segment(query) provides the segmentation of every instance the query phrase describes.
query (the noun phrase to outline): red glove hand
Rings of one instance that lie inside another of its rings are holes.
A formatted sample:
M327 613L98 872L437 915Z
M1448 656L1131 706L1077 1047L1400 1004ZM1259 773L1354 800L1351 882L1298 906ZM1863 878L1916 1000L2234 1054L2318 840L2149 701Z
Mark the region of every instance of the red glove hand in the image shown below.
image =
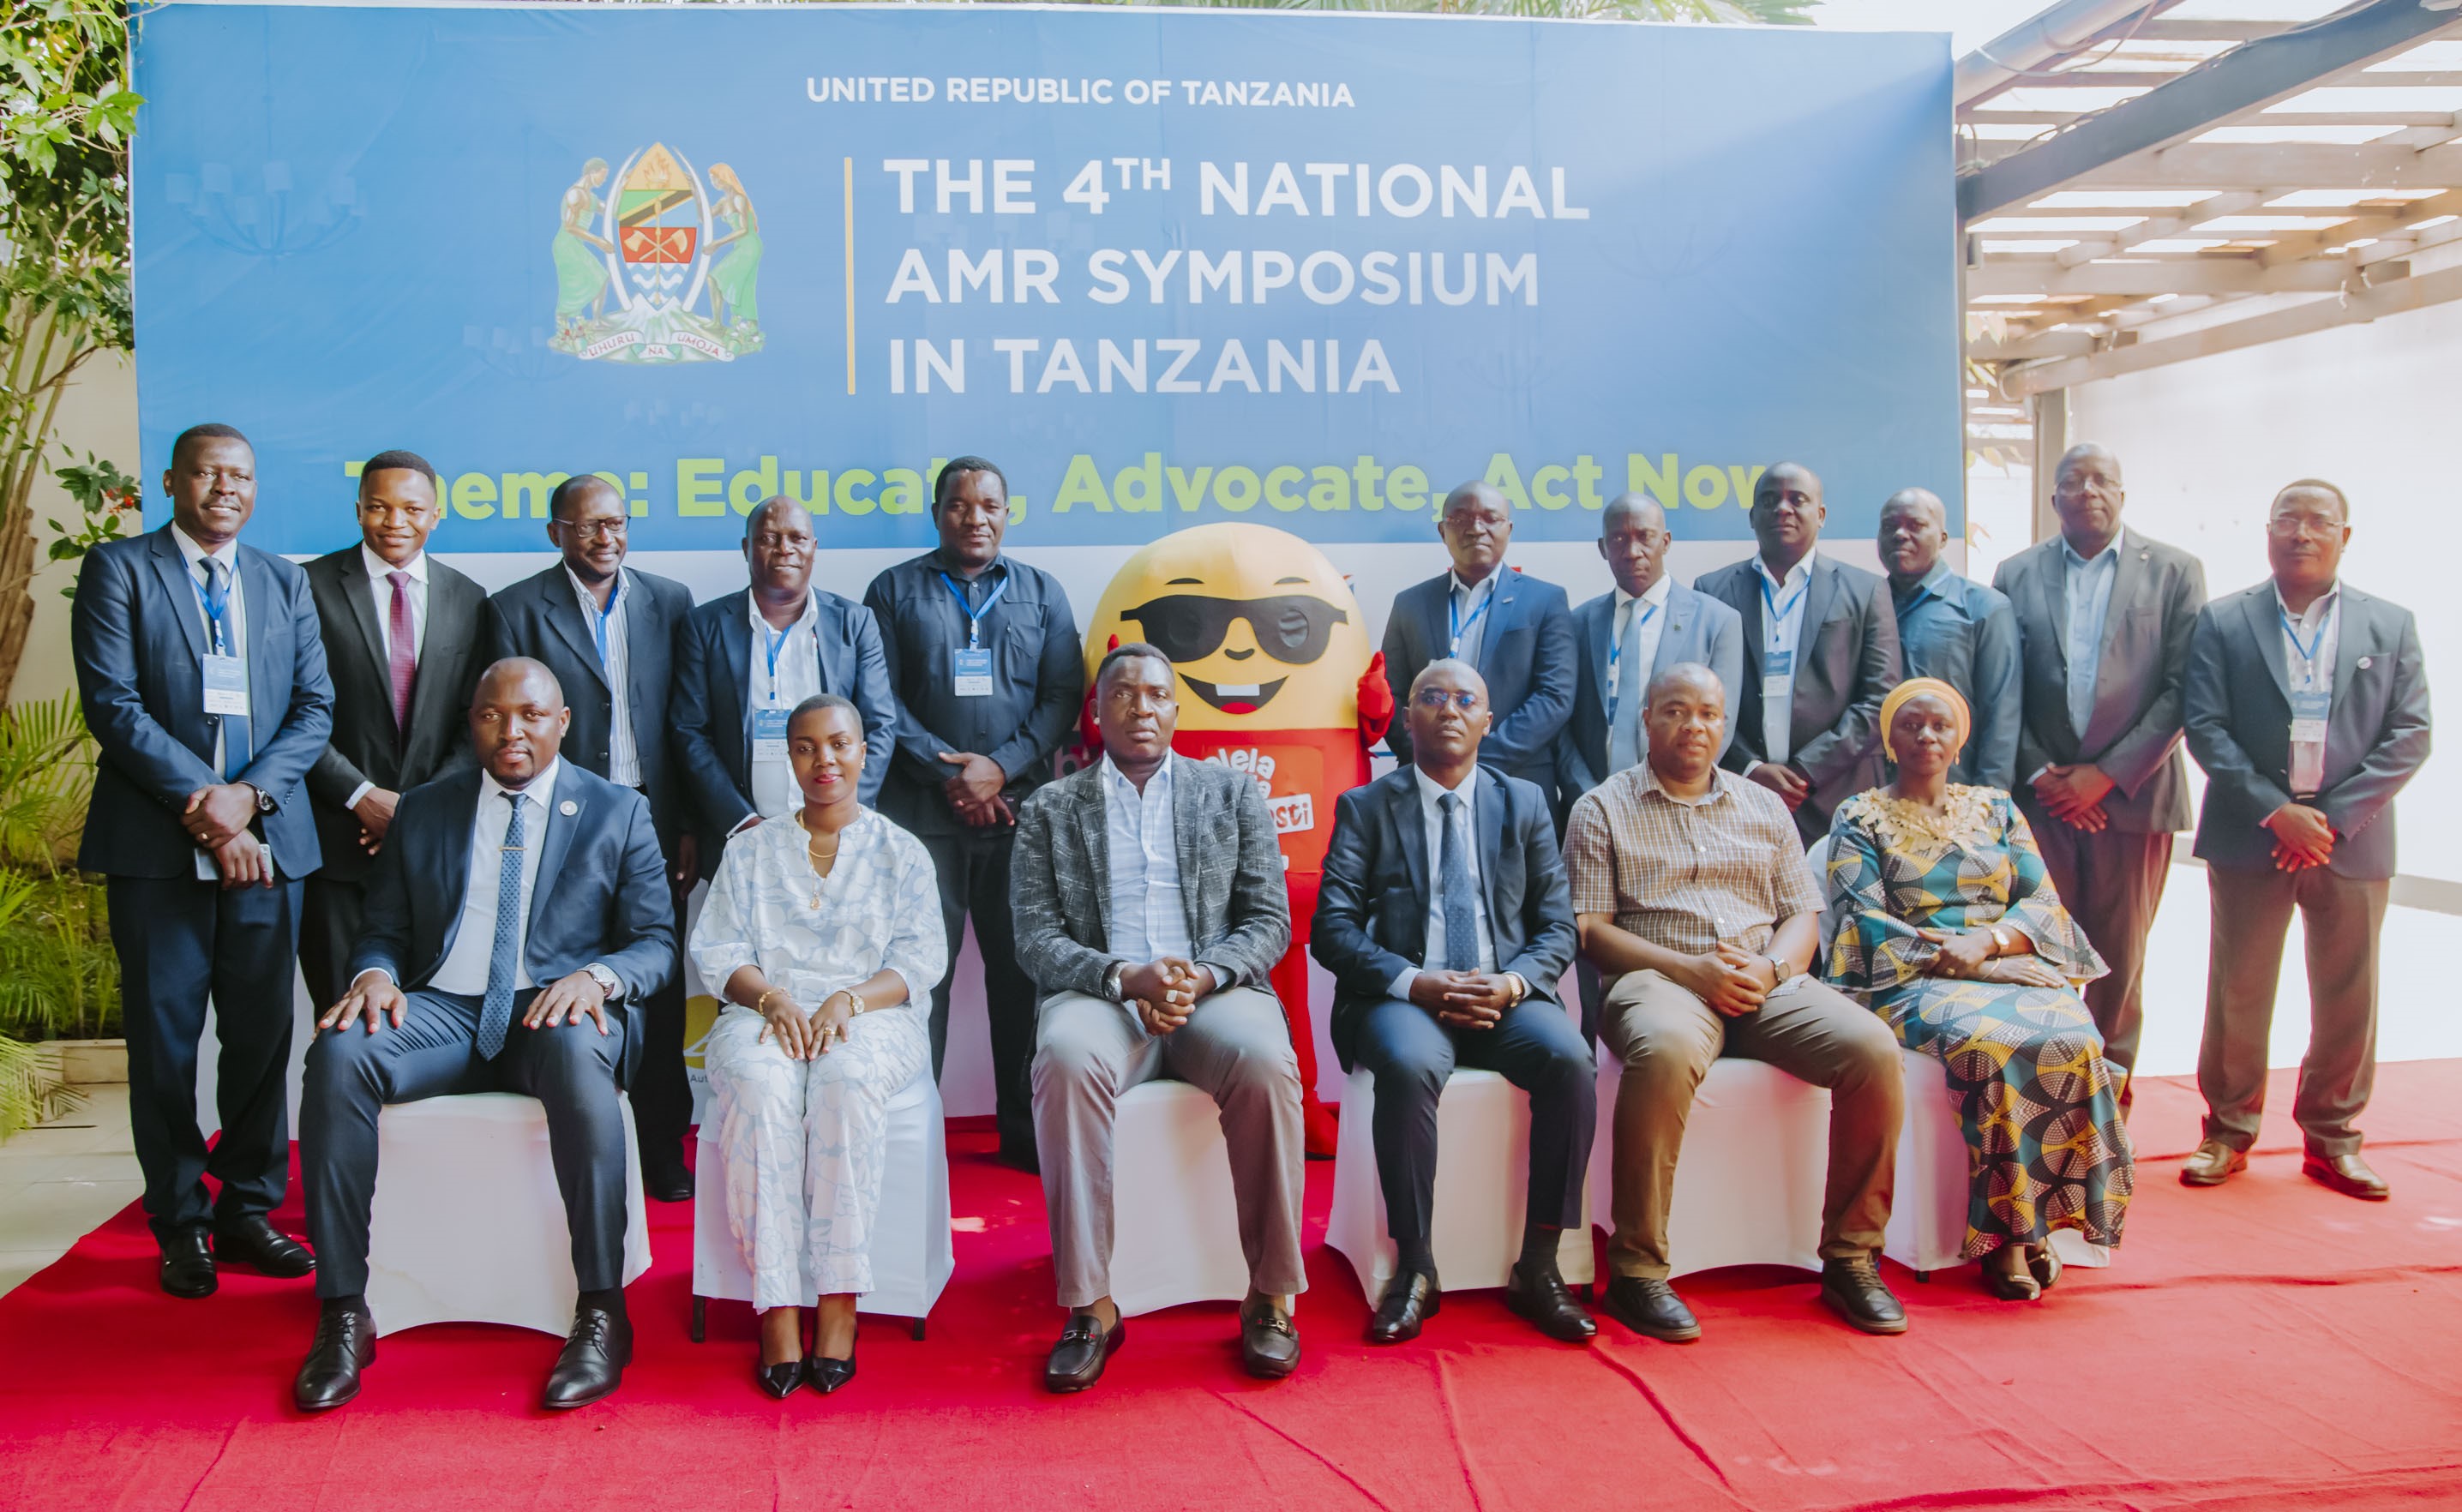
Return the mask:
M1358 726L1363 742L1371 746L1384 737L1391 724L1394 710L1393 697L1386 677L1385 659L1380 651L1372 656L1357 685Z

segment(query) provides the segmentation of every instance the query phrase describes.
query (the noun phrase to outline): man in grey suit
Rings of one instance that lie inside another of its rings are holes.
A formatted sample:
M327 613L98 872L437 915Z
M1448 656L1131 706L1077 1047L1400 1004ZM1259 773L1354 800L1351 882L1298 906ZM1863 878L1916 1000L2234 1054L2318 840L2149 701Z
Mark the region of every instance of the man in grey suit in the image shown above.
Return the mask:
M1815 549L1825 515L1821 480L1803 465L1784 462L1766 470L1756 483L1750 519L1759 548L1756 556L1706 573L1695 589L1728 605L1740 616L1745 656L1720 765L1775 792L1791 810L1800 835L1807 845L1826 833L1836 805L1882 780L1877 716L1881 701L1901 677L1896 619L1882 577L1820 556Z
M2021 719L2019 634L2008 598L1952 571L1943 555L1949 538L1945 508L1939 497L1918 486L1893 493L1883 505L1878 527L1878 551L1890 589L1906 678L1934 678L1956 689L1969 704L1974 729L1950 774L1952 782L2008 791L2016 785L2015 764Z
M1121 1093L1165 1075L1199 1086L1220 1105L1252 1291L1241 1309L1242 1363L1259 1378L1287 1377L1300 1357L1290 1307L1306 1283L1300 1249L1305 1140L1297 1057L1267 975L1287 947L1291 928L1276 831L1260 784L1226 766L1185 760L1170 750L1177 715L1173 665L1157 647L1133 641L1109 651L1095 673L1094 711L1104 760L1034 792L1020 809L1009 890L1018 959L1041 993L1031 1099L1060 1301L1070 1314L1046 1367L1046 1386L1063 1393L1091 1387L1126 1331L1110 1293L1114 1123Z
M2341 556L2350 534L2348 501L2338 487L2316 479L2290 484L2273 501L2267 528L2272 580L2212 603L2198 616L2183 690L2187 744L2208 775L2194 850L2211 867L2210 984L2197 1080L2208 1106L2201 1144L2181 1171L2184 1184L2212 1187L2245 1166L2262 1111L2270 1026L2285 937L2295 906L2305 919L2312 1026L2293 1110L2304 1139L2303 1173L2331 1189L2366 1199L2385 1199L2389 1188L2361 1158L2358 1119L2373 1084L2379 940L2397 857L2393 799L2430 755L2430 699L2413 616L2338 580Z
M2011 600L2020 628L2023 721L2019 743L2017 799L2034 832L2055 888L2111 971L2086 986L2084 997L2105 1040L2106 1063L2126 1072L2133 1068L2142 1027L2146 944L2166 881L2175 832L2191 824L2182 741L2181 688L2196 616L2207 601L2202 565L2189 553L2122 529L2125 495L2118 460L2090 443L2071 448L2058 463L2052 493L2062 537L2036 544L2001 565L1993 586Z

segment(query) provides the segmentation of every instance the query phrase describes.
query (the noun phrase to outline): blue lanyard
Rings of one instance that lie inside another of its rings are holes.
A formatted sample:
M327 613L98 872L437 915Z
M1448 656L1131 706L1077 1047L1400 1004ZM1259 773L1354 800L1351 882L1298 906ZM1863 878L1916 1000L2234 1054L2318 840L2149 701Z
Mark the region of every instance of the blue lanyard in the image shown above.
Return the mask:
M768 679L768 702L774 705L778 701L778 660L785 640L802 621L800 619L767 637L766 650Z
M1608 663L1608 689L1607 705L1610 725L1613 721L1620 685L1618 679L1623 636L1611 638ZM1657 613L1659 606L1635 598L1634 604L1642 609L1639 618L1628 623L1627 634L1635 634L1647 628Z
M1449 592L1447 597L1450 637L1449 648L1451 654L1458 655L1462 636L1465 631L1476 626L1494 601L1494 590L1492 586L1488 595L1472 614L1466 622L1459 618L1458 600Z
M214 655L228 655L229 637L226 623L229 608L229 589L222 574L214 571L212 559L208 558L199 564L205 573L205 583L194 585L202 606L209 621Z
M2333 621L2333 610L2320 619L2315 635L2309 642L2302 644L2295 624L2278 601L2278 616L2283 629L2301 663L2301 680L2313 684L2317 680L2317 660L2327 629Z
M968 649L980 649L980 624L1009 589L1011 579L1004 573L999 583L988 594L979 610L970 604L965 594L944 571L938 574L968 620Z
M1781 635L1783 622L1802 601L1809 586L1809 574L1782 609L1777 603L1767 575L1757 569L1756 573L1760 580L1760 591L1769 616L1765 628L1765 636L1773 638Z
M612 586L606 607L602 610L597 607L594 598L585 594L583 600L585 609L591 616L593 632L602 671L607 668L608 648L607 630L608 622L618 609L622 585L620 568Z

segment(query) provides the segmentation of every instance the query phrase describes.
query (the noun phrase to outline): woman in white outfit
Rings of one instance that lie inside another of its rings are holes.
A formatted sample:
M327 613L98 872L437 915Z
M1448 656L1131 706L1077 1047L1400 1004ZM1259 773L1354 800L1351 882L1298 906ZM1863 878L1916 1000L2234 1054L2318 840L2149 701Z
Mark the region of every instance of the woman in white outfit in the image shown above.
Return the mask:
M702 981L720 985L725 1004L705 1044L728 1228L751 1274L762 1340L755 1380L779 1399L808 1382L826 1394L853 1378L856 1297L872 1288L870 1238L880 1197L888 1102L927 1067L930 1049L923 1004L945 967L946 951L933 865L920 842L856 800L866 747L860 716L849 701L828 694L802 702L788 719L788 758L805 805L797 815L759 823L731 839L691 936L690 951ZM811 1356L805 1355L801 1308L817 1299ZM710 1172L702 1172L702 1200L710 1200Z

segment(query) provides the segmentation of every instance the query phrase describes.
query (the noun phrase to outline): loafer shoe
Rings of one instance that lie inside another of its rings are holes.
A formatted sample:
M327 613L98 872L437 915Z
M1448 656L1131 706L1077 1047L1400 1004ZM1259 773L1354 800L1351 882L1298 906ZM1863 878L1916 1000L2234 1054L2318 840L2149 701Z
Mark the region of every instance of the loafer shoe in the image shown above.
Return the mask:
M1664 1342L1682 1343L1696 1342L1702 1333L1698 1321L1665 1280L1620 1276L1610 1279L1603 1298L1605 1310L1633 1331Z
M1875 1258L1868 1254L1846 1259L1828 1260L1824 1263L1820 1292L1823 1303L1856 1328L1871 1335L1895 1335L1907 1331L1908 1320L1900 1303L1881 1281Z
M313 1413L339 1407L354 1399L359 1393L361 1372L376 1356L376 1331L372 1315L364 1310L328 1310L321 1314L313 1343L293 1382L294 1403L300 1411Z
M1571 1293L1554 1265L1532 1267L1517 1263L1509 1274L1504 1295L1508 1308L1533 1324L1543 1333L1561 1342L1586 1344L1596 1335L1596 1325L1590 1314Z
M643 1181L645 1195L656 1200L672 1203L690 1200L695 1195L694 1174L679 1155L667 1154L657 1159L644 1161Z
M2245 1170L2248 1164L2247 1152L2235 1149L2219 1138L2204 1139L2182 1166L2179 1177L2182 1184L2196 1187L2219 1186L2232 1176Z
M1095 1315L1089 1313L1072 1313L1049 1354L1044 1378L1047 1389L1059 1394L1084 1391L1098 1382L1110 1358L1125 1342L1125 1318L1118 1319L1106 1333Z
M194 1300L211 1295L218 1287L216 1264L205 1228L188 1226L162 1242L159 1279L162 1289L171 1296Z
M584 1306L577 1307L573 1327L542 1393L542 1407L555 1412L590 1405L613 1393L619 1386L624 1366L630 1363L633 1340L629 1319L601 1307Z
M1440 1311L1442 1288L1434 1271L1397 1270L1389 1281L1366 1331L1367 1342L1378 1345L1399 1344L1417 1337L1426 1320Z
M1290 1317L1269 1304L1253 1300L1242 1307L1241 1316L1241 1344L1243 1368L1254 1377L1271 1380L1285 1379L1294 1372L1301 1356L1300 1341Z
M316 1266L313 1254L307 1246L276 1228L266 1216L257 1213L216 1224L213 1230L213 1249L220 1264L243 1264L270 1278L294 1279L312 1274Z
M2386 1200L2389 1197L2389 1185L2372 1171L2356 1152L2344 1156L2325 1156L2311 1152L2303 1156L2302 1173L2311 1179L2343 1194L2366 1200Z

